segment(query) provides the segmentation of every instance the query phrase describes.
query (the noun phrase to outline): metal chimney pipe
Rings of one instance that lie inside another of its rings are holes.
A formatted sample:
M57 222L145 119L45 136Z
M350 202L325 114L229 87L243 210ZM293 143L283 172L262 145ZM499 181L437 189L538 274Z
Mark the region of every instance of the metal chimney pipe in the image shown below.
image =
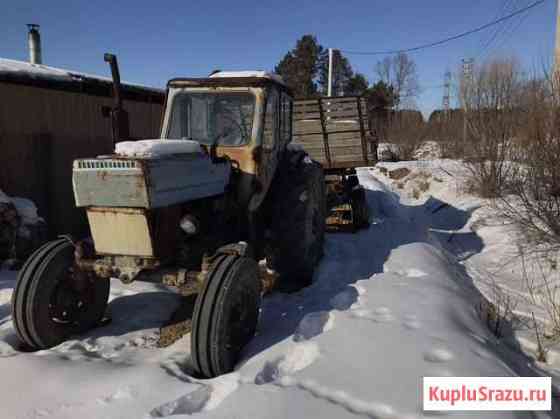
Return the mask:
M29 31L28 34L29 56L30 63L35 64L42 64L42 58L41 39L39 31L39 24L28 24Z

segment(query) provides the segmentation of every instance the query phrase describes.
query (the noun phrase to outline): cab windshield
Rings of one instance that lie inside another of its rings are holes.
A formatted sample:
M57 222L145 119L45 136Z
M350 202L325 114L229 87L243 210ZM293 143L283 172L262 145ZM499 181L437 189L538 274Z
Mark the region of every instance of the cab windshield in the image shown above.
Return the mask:
M255 97L249 93L203 92L205 93L184 92L173 96L170 118L167 133L167 139L186 139L193 140L205 145L239 146L247 144L251 138L255 101Z

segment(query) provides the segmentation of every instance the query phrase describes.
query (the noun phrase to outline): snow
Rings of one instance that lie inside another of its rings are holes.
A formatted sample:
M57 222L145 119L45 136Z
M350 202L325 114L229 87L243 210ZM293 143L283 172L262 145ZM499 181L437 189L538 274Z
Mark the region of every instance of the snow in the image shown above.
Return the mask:
M152 140L128 141L116 143L115 153L119 155L128 157L151 158L156 158L167 155L182 154L201 153L202 151L199 143L191 140L181 140L156 139Z
M17 213L21 217L23 225L34 225L43 220L38 214L36 205L31 200L23 198L17 197L10 197L0 190L0 203L12 203L16 209Z
M292 418L315 417L337 419L361 417L396 419L433 417L422 412L421 397L422 376L516 376L551 375L557 384L558 373L493 336L475 309L483 298L466 262L485 252L486 242L468 229L480 203L462 192L451 175L460 169L455 161L383 163L389 169L406 166L412 170L401 188L377 169L363 168L358 173L372 211L373 225L357 234L327 234L324 256L312 285L294 294L275 293L264 298L257 336L245 350L234 372L211 380L199 380L190 375L188 335L164 350L156 347L157 329L169 316L179 299L160 285L138 283L126 286L112 281L110 309L114 322L48 350L32 353L19 352L11 321L10 301L16 274L0 270L0 400L3 416L13 418L148 418L152 417L247 418ZM555 400L553 410L536 416L529 412L454 412L453 418L506 418L559 417ZM414 198L415 178L420 170L430 174L430 188ZM482 268L487 261L482 258L475 266Z
M247 71L222 71L215 73L210 76L212 78L235 78L250 77L267 78L275 81L278 83L285 85L283 78L277 74L265 71L257 70L249 70Z
M27 62L8 59L0 58L0 74L25 75L32 78L62 81L69 81L80 82L89 79L94 79L113 83L111 78L75 71L62 69L41 64L34 64ZM122 82L122 84L152 90L152 91L163 92L163 90L137 84Z
M0 190L0 203L7 203L11 202L10 198L4 193Z
M23 224L27 225L31 224L35 224L42 219L38 215L36 206L31 200L23 198L13 197L15 198L11 198L11 201L14 205L18 213L22 219Z
M441 147L439 143L434 141L424 141L418 148L414 153L414 160L436 160L442 158L442 152Z

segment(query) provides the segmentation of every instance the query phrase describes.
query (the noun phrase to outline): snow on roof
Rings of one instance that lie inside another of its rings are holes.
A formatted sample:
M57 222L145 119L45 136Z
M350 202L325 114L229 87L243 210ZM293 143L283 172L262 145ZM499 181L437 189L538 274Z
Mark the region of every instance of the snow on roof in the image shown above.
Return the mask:
M57 68L44 65L2 58L0 58L0 78L2 75L25 76L34 79L38 79L58 81L75 82L81 82L90 79L112 83L112 78L101 76ZM142 85L122 82L122 84L151 90L160 92L164 90Z
M250 70L246 71L222 71L215 73L210 76L212 78L222 78L251 77L266 78L274 81L283 85L285 85L283 78L277 74L259 70Z

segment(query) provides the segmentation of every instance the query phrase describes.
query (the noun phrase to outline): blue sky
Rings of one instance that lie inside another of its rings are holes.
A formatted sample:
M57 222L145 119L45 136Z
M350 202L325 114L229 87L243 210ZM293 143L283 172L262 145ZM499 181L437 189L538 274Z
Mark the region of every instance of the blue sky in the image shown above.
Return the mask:
M0 57L27 60L26 23L40 23L43 40L43 59L45 64L85 72L109 75L108 68L103 61L104 51L118 54L122 78L127 81L163 87L167 79L177 76L204 76L214 69L272 69L285 52L294 46L297 39L304 34L313 33L325 47L362 51L397 49L438 40L486 23L504 13L530 4L534 0L479 0L457 1L444 0L400 1L299 1L289 2L267 1L172 1L119 0L73 1L7 0L0 15ZM554 43L556 0L549 0L522 18L516 18L505 26L488 49L488 55L516 55L528 69L539 68L543 62L550 62ZM495 31L490 30L439 47L412 54L417 64L420 82L424 89L418 100L419 107L425 114L441 106L443 77L446 70L457 71L461 58L477 56ZM373 81L375 62L384 57L348 55L353 67Z

